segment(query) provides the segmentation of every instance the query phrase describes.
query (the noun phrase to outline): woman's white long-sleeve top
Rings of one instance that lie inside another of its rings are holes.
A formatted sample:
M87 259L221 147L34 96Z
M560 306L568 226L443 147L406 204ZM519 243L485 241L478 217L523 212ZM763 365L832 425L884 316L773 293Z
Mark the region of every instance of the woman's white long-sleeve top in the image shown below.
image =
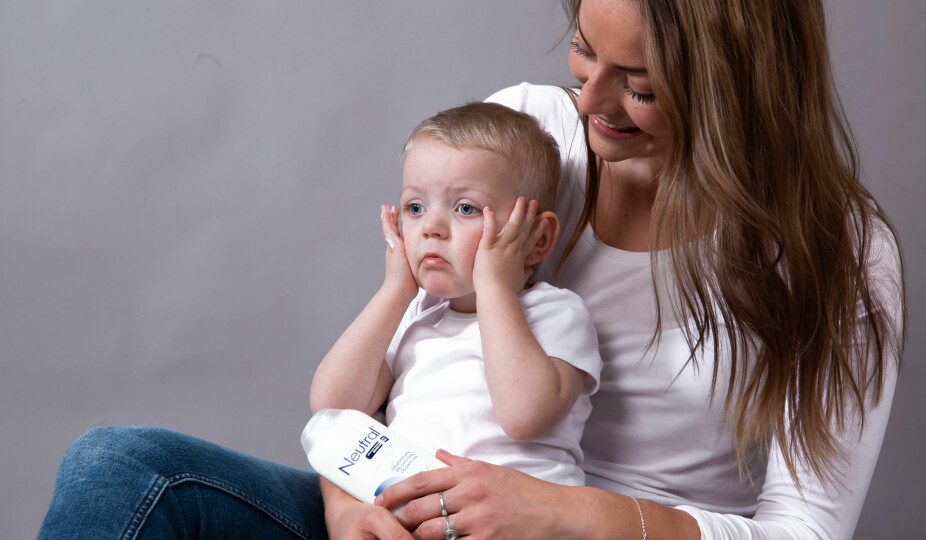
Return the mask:
M655 343L650 347L657 317L650 253L625 252L603 244L589 226L557 274L555 268L578 215L584 196L587 158L583 132L576 109L563 89L526 83L500 91L488 99L534 115L559 144L563 171L558 192L557 212L564 224L558 248L538 269L535 277L578 292L584 299L596 326L604 367L582 443L588 484L619 493L645 498L689 512L698 521L703 538L851 538L880 450L896 380L896 357L888 358L884 391L880 403L867 409L863 432L859 434L857 417L843 437L847 455L842 465L844 488L828 487L807 470L800 468L801 492L792 480L775 441L768 456L755 451L748 463L748 476L742 475L737 463L732 426L721 422L726 382L723 351L708 351L699 356L697 365L686 365L690 353L681 325L664 310L662 327ZM872 272L896 321L902 310L899 255L891 236L881 231L872 243ZM711 400L712 356L719 356L721 387Z

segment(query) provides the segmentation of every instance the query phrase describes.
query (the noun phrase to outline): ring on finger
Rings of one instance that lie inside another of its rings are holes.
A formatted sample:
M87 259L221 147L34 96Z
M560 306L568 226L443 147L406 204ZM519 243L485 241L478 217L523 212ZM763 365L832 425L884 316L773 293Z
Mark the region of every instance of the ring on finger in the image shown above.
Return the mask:
M447 527L446 531L444 533L444 540L457 540L458 536L458 532L452 528L451 522L449 517L445 516L446 523Z
M443 492L439 492L439 500L441 508L441 515L445 517L449 516L448 515L445 505ZM450 529L449 524L449 518L448 521L448 529Z

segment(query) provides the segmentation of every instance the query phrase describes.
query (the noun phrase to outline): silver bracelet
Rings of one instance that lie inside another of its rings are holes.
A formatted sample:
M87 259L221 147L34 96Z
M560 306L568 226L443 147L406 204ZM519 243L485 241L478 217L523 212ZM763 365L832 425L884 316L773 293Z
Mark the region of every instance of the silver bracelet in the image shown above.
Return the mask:
M640 516L642 529L642 540L647 540L647 535L645 526L645 522L641 507L638 501L635 496L630 496L637 508Z

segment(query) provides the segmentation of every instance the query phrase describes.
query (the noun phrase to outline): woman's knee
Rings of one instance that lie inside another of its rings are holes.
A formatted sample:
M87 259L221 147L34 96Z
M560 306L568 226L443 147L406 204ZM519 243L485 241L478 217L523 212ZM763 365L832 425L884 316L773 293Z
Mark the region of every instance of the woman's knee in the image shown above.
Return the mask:
M123 465L148 466L155 468L157 459L165 447L165 440L171 437L172 432L158 428L139 426L120 426L118 427L100 427L89 430L78 438L65 453L61 463L60 471L67 474L87 470L105 468L114 461Z

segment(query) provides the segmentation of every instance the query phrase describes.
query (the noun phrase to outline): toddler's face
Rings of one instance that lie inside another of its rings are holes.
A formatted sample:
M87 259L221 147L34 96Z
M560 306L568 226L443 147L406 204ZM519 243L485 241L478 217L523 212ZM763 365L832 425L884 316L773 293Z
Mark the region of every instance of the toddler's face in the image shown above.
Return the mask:
M451 309L463 312L475 312L475 297L473 285L474 260L483 229L483 208L489 206L496 215L499 229L507 221L518 197L511 178L511 166L503 155L492 151L474 148L457 149L432 139L420 138L404 158L403 187L400 199L402 234L410 267L419 285L431 295L450 299Z

